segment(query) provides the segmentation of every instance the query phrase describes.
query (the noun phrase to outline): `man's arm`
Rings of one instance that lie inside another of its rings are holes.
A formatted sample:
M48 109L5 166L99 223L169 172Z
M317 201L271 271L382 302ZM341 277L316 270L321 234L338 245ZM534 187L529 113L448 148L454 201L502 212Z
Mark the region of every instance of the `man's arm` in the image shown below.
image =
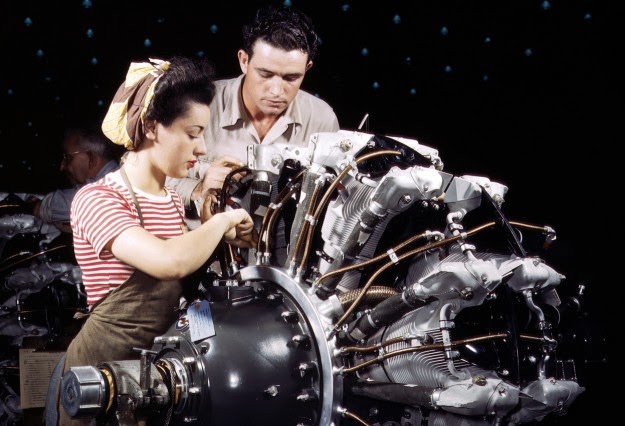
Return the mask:
M70 213L71 203L78 189L73 188L69 189L56 190L45 195L38 204L36 202L33 214L46 222L53 223L60 222L69 223L70 219Z
M223 156L208 163L201 163L196 173L201 179L189 178L190 177L177 179L168 177L166 180L166 185L177 192L181 197L184 203L186 210L195 206L194 201L206 199L211 190L221 190L225 179L231 172L239 168L243 167L243 164L233 157L227 156Z

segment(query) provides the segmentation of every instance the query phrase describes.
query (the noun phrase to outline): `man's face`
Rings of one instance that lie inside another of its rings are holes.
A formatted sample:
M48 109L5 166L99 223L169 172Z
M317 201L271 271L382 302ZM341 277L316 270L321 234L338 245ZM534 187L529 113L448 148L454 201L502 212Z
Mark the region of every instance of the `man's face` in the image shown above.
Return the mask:
M60 168L67 176L72 185L80 184L84 184L90 176L90 152L80 147L78 137L77 135L71 134L65 138L63 145L63 153Z
M243 87L243 99L248 113L254 118L262 118L266 116L277 116L283 113L296 95L303 81L305 73L313 65L308 60L308 55L300 50L287 51L274 47L260 40L255 43L251 57L241 49L238 53L238 57L241 69L245 76Z

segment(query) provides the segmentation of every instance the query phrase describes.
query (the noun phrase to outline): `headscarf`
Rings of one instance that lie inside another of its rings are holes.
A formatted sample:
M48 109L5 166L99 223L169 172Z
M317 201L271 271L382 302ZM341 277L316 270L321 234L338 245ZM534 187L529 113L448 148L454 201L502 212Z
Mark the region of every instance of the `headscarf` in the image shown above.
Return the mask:
M122 145L129 150L135 149L142 140L144 135L143 122L148 107L153 97L156 84L161 76L168 70L171 62L150 58L148 62L135 62L131 63L125 79L116 92L102 124L102 132L116 144Z

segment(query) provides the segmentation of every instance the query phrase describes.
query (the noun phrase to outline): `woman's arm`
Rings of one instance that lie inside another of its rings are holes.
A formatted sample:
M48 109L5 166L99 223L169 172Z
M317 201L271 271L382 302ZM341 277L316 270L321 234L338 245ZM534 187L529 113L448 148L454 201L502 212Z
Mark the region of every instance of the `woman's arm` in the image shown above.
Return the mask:
M235 240L239 245L249 241L248 247L252 245L253 220L243 208L216 214L194 230L170 239L160 239L139 226L127 228L105 246L120 260L156 278L166 280L179 279L195 271L209 258L224 236L230 240Z

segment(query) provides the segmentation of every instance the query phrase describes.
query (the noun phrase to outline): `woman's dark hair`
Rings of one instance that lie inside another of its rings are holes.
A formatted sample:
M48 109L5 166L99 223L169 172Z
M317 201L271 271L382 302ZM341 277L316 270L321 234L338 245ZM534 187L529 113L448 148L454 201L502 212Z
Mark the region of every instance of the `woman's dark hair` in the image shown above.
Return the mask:
M249 24L244 26L242 31L243 49L251 58L253 54L253 47L256 41L260 39L275 47L288 51L300 50L308 54L308 60L312 61L316 56L318 47L321 41L309 17L302 12L287 6L278 6L269 5L259 9L256 13L254 20Z
M156 85L153 98L146 113L146 119L155 120L167 126L187 111L190 102L194 102L209 105L215 95L214 78L214 67L206 59L196 59L178 56L171 59L169 68L160 78Z

